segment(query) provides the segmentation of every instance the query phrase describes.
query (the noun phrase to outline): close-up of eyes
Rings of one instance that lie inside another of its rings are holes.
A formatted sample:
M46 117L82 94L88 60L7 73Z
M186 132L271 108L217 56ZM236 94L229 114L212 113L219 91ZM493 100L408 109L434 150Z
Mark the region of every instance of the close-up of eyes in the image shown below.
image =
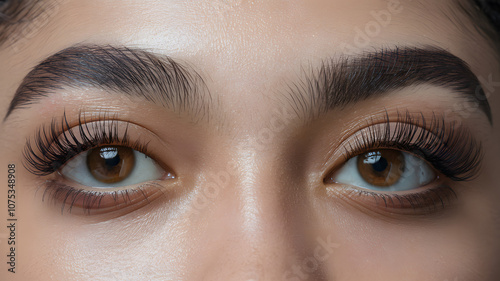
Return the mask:
M445 189L450 192L450 187L442 184L443 180L460 181L468 180L476 176L479 170L481 158L481 146L465 128L447 124L444 119L433 116L426 120L423 115L397 112L397 118L386 117L385 122L373 125L354 133L354 139L344 145L346 162L339 168L332 171L324 180L325 184L341 184L362 189L381 196L392 196L404 199L409 203L391 204L391 208L423 208L443 201L442 192L427 192L433 189ZM46 187L58 199L63 194L63 205L70 202L70 209L76 203L89 210L102 207L93 200L85 202L78 200L78 196L95 197L96 191L99 196L114 195L118 192L127 192L137 190L137 186L150 182L175 179L175 175L169 169L165 170L152 158L148 155L147 146L138 141L132 143L129 139L127 126L119 132L118 123L105 117L93 123L87 123L80 118L78 129L69 128L68 121L64 118L59 127L54 121L49 129L41 129L35 137L35 146L39 151L34 150L30 141L26 145L25 154L26 166L33 174L43 176L54 174L61 176ZM430 187L417 193L403 194L426 186ZM56 182L64 179L64 185ZM425 198L424 193L434 198ZM422 128L423 124L427 124L429 128ZM123 205L128 202L114 202ZM55 185L57 192L53 192ZM71 187L72 184L80 187Z
M499 281L500 237L499 177L500 141L500 9L499 0L360 0L270 1L0 0L0 145L1 179L0 280L179 280L412 281Z

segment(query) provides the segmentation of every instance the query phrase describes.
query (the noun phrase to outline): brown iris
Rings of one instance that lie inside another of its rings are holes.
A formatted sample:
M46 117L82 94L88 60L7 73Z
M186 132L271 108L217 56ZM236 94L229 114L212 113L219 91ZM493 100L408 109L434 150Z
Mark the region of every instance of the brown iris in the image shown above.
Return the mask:
M129 176L135 165L135 158L133 149L121 146L107 146L105 147L100 147L90 150L87 157L87 166L91 174L98 180L104 183L114 183L122 181Z
M383 187L386 187L395 184L401 177L404 171L405 165L404 156L401 151L387 149L385 150L371 151L358 156L357 163L358 171L365 181L372 185Z

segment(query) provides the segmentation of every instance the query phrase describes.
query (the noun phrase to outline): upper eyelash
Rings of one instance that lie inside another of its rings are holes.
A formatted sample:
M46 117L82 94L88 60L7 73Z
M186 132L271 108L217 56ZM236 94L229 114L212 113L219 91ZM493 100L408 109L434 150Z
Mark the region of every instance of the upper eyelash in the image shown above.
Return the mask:
M78 120L78 131L76 135L69 123L65 112L63 117L60 121L53 119L50 125L40 127L34 137L34 145L32 145L31 138L27 140L23 155L25 168L34 175L43 176L49 175L55 172L73 157L85 151L100 145L115 144L126 146L147 154L147 145L138 141L131 143L128 134L128 123L123 134L119 135L118 130L117 116L110 116L106 113L102 114L91 120L86 120L84 115L80 112Z
M354 143L349 143L344 146L345 152L344 156L346 160L370 150L381 148L393 148L411 152L421 156L447 177L456 181L470 180L478 174L483 154L481 143L477 142L469 130L453 122L447 124L444 119L434 114L429 122L422 114L412 114L407 111L403 114L398 111L396 120L391 120L386 112L384 118L385 130L372 126L368 127ZM115 115L111 118L106 114L97 116L90 128L82 113L78 117L78 132L80 139L76 137L68 122L65 112L60 122L53 118L49 127L41 127L37 132L34 138L35 146L28 138L24 152L25 166L27 170L36 175L43 176L51 174L56 171L70 159L82 152L99 145L110 144L119 144L129 146L142 152L147 151L147 145L141 145L138 141L132 144L128 141L128 126L122 136L118 136L118 129ZM394 132L390 132L390 123L396 123Z
M396 120L390 118L387 111L382 122L376 125L385 125L385 129L380 126L369 126L363 134L352 143L344 145L345 152L344 156L346 161L351 158L371 150L383 148L392 148L413 153L423 158L444 175L454 181L466 181L475 178L480 171L483 155L481 143L477 141L469 130L455 121L447 123L444 117L433 114L430 120L422 114L413 114L407 111L403 113L398 111ZM396 125L391 133L391 123ZM369 123L374 124L373 118Z

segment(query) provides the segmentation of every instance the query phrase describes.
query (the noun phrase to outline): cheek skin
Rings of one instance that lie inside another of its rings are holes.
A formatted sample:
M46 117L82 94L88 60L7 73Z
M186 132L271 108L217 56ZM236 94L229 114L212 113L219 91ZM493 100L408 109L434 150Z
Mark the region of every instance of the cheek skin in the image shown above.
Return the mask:
M420 222L389 220L380 219L367 214L335 198L327 198L318 203L317 209L321 214L328 213L328 219L321 222L324 226L322 235L334 235L333 239L339 246L325 262L325 269L329 274L343 280L397 280L403 276L405 280L452 280L457 276L466 280L475 280L479 278L475 270L482 267L480 261L484 255L481 251L483 242L477 235L476 230L464 231L463 225L469 223L469 219L462 216L461 212L448 213L446 217L439 220L428 221L424 219Z

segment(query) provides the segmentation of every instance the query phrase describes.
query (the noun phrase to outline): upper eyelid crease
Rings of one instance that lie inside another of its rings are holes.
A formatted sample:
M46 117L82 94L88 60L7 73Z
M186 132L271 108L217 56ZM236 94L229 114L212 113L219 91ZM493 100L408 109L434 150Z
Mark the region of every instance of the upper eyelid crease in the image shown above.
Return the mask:
M65 114L60 120L54 118L49 125L42 125L38 130L33 139L27 139L23 154L23 163L25 167L30 173L40 176L45 176L53 173L73 157L97 145L112 144L118 144L130 147L143 153L148 154L148 146L149 142L145 142L138 139L133 143L128 136L130 122L118 120L116 115L110 116L105 112L97 116L88 118L82 113L79 114L78 122L75 126L71 126ZM118 128L120 122L124 122L126 127L120 131Z

